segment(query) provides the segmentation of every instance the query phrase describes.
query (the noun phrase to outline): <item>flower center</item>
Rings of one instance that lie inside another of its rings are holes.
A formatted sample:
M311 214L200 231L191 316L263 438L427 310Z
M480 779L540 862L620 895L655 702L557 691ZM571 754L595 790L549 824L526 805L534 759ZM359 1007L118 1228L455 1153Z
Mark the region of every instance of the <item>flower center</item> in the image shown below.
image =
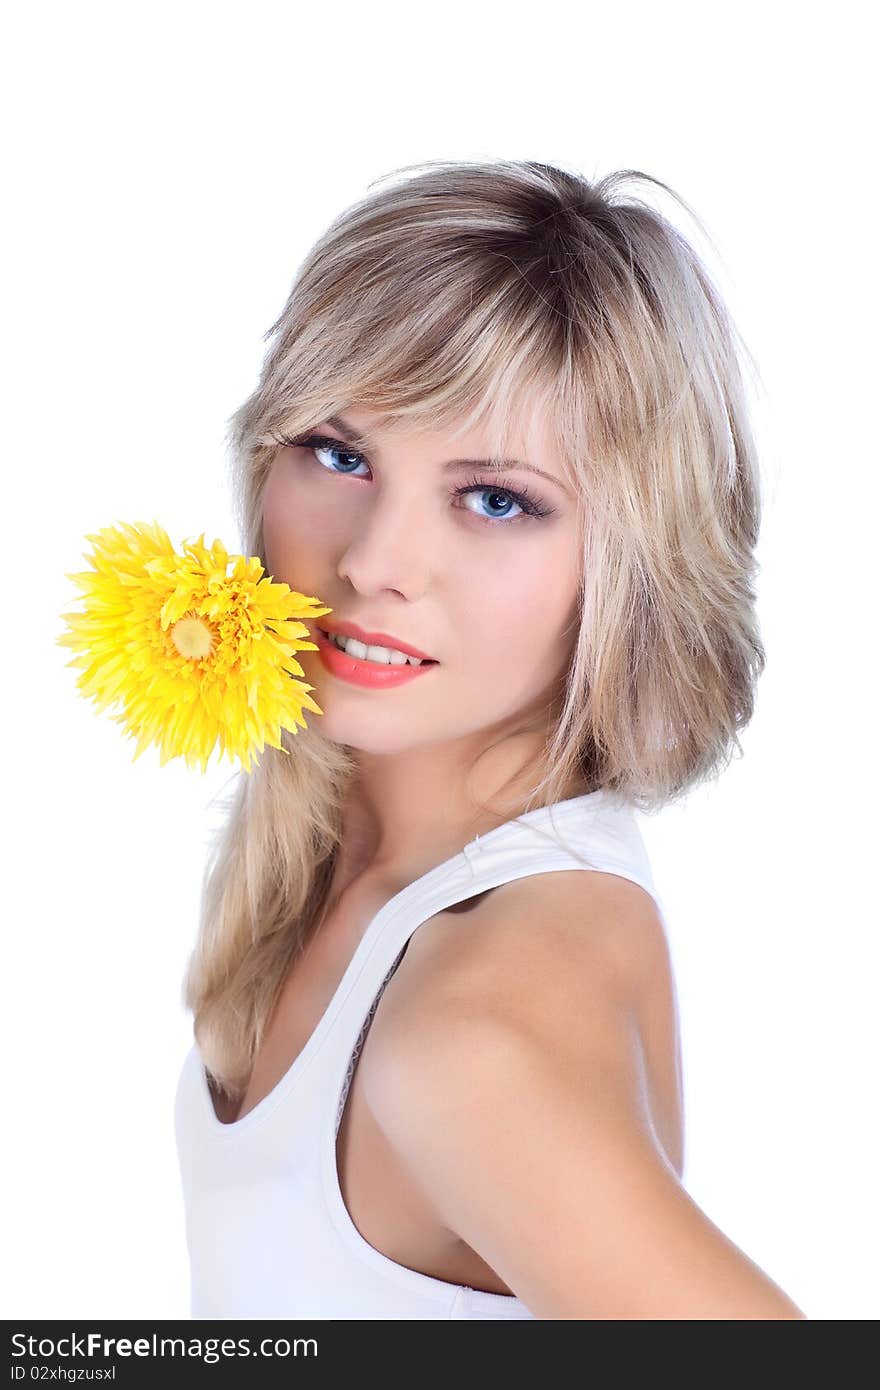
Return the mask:
M213 649L214 637L208 625L199 616L184 616L172 626L170 635L177 649L184 658L199 659L210 654Z

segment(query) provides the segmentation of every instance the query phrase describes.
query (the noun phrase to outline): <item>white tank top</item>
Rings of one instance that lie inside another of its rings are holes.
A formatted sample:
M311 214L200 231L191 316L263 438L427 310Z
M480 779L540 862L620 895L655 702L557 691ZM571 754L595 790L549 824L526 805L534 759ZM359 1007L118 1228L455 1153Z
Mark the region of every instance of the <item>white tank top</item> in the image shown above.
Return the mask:
M430 917L482 891L528 875L581 867L616 874L640 884L661 907L632 805L604 789L533 810L474 839L462 851L425 873L389 900L371 920L322 1018L294 1063L268 1095L236 1123L218 1121L196 1042L184 1060L174 1103L175 1136L182 1181L191 1281L192 1318L413 1319L526 1319L534 1316L519 1298L442 1280L395 1262L368 1243L351 1220L341 1194L336 1165L336 1137L355 1066L375 1010L412 934Z

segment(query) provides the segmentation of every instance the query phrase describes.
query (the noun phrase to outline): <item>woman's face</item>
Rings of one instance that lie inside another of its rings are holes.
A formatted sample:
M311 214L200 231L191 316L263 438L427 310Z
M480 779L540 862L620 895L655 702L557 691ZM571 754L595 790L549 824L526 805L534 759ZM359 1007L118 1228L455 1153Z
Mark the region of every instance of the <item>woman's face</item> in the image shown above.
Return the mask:
M490 452L478 431L452 439L440 432L379 437L369 412L349 409L342 422L319 421L312 432L335 446L284 445L274 459L263 493L263 527L268 574L333 609L326 622L354 622L364 629L396 637L433 657L437 663L420 676L392 688L364 688L332 674L317 651L296 654L324 716L315 724L328 738L373 753L395 753L517 726L518 716L540 717L568 666L575 640L581 539L576 530L576 503L540 418L533 417L527 434L516 437L513 458L545 472L541 477L518 465L498 472L477 462ZM345 443L357 433L372 440L368 451L354 454ZM527 489L530 501L515 497Z

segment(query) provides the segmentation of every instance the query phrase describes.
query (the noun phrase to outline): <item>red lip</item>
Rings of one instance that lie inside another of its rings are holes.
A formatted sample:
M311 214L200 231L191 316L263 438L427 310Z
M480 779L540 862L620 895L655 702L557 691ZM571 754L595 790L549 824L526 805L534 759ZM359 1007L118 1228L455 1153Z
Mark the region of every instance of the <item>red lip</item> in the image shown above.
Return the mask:
M398 650L407 655L428 661L436 660L414 646L386 633L368 631L351 622L338 622L323 618L316 626L331 633L352 637L366 645L375 645Z

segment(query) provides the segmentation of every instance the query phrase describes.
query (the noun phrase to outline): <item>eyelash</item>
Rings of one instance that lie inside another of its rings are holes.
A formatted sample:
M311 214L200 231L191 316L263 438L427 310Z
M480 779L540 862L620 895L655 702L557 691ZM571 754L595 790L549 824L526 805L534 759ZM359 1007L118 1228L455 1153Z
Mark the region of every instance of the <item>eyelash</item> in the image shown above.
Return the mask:
M453 495L457 497L480 491L499 493L511 498L522 510L524 516L511 518L476 517L481 521L493 525L499 522L510 525L514 522L528 518L541 519L552 515L555 509L544 504L526 487L519 489L504 487L499 483L488 483L475 477L468 483L454 489ZM319 448L345 455L359 462L368 462L363 455L347 448L344 441L320 435L305 435L295 438L280 436L278 441L285 445L313 450Z

